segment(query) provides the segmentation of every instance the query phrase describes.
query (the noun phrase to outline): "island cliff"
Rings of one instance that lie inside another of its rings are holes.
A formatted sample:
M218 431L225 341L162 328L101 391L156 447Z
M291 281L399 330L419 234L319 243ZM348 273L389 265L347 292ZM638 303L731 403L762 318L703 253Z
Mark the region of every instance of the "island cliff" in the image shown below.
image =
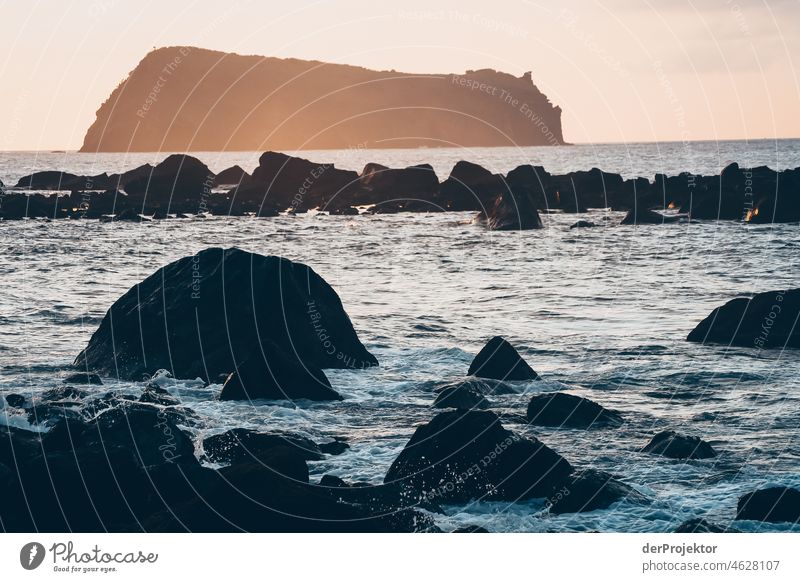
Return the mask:
M96 120L87 131L81 151L195 151L362 148L562 145L561 112L534 84L529 72L521 77L486 69L459 74L412 74L303 60L240 55L189 47L164 47L149 53L98 109Z

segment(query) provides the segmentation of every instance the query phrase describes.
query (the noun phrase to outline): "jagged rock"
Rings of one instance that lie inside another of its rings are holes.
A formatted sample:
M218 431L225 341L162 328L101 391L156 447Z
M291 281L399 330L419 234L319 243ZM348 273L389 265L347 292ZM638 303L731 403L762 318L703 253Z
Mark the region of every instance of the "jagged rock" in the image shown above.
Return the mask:
M690 342L716 343L756 348L769 348L800 347L800 326L797 321L800 316L800 289L768 291L749 297L736 298L715 309L691 331L687 338Z
M465 410L482 409L488 408L491 404L483 395L477 387L467 381L459 384L448 386L439 391L432 405L436 408L453 408Z
M483 378L511 381L522 380L538 380L538 374L526 363L515 349L506 340L499 336L494 336L482 349L471 363L468 374Z
M527 407L527 419L531 424L542 426L585 429L612 426L619 426L622 422L622 418L618 413L611 411L592 401L575 395L558 392L541 394L533 396Z
M441 412L428 423L417 428L413 436L387 472L384 482L402 487L410 497L443 503L450 502L457 503L477 499L513 501L547 495L554 485L573 470L571 465L561 456L537 440L524 438L504 429L495 413L487 411L458 411Z
M694 518L683 522L674 531L674 533L741 533L736 529L728 526L724 526L710 522L703 518Z
M201 378L208 380L233 371L252 356L277 348L283 353L293 354L311 369L373 366L378 362L361 344L336 292L309 267L277 257L266 257L235 249L210 248L169 264L132 288L113 304L85 348L76 358L75 366L133 380L152 376L157 370L166 369L176 378Z
M221 400L285 399L338 400L343 399L331 386L323 371L310 362L302 362L294 357L284 353L276 345L261 341L265 348L265 355L254 354L235 368L224 384L220 396Z
M641 451L653 454L661 455L669 458L678 459L705 459L715 457L717 454L711 445L697 437L685 436L670 430L671 431L663 431L655 435L651 440Z
M738 499L736 520L752 520L776 523L785 522L800 523L800 490L789 487L771 487L747 493Z
M175 406L181 403L177 397L173 396L166 390L153 383L149 383L137 401L152 404L157 404L163 406Z
M645 503L647 498L628 485L618 480L606 472L592 469L587 469L573 472L555 485L554 491L548 498L549 513L559 514L585 512L607 508L614 503L624 500L640 503Z
M102 385L103 383L101 379L97 374L84 372L80 372L69 375L63 379L63 383L68 384L79 384L83 385L87 384L96 385Z
M83 400L89 393L80 389L69 386L65 386L63 387L58 387L47 390L41 396L41 400L46 401Z

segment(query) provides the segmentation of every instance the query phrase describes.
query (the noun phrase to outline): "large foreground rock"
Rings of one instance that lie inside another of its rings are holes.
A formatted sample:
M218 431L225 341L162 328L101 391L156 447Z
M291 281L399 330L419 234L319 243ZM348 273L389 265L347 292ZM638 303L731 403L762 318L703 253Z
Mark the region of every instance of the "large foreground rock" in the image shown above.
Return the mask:
M777 523L783 522L800 523L800 490L788 487L772 487L751 492L742 496L738 501L736 520L753 520Z
M691 331L687 338L690 342L717 343L756 348L800 348L800 289L770 291L757 294L752 297L736 298L715 309Z
M85 348L75 359L76 367L136 381L164 368L177 378L202 378L209 381L230 373L252 356L273 353L274 347L298 361L320 368L343 368L375 365L378 361L361 344L336 292L308 266L278 257L257 255L237 249L210 248L169 264L132 288L113 304Z
M476 499L513 501L550 495L555 485L572 471L571 464L554 451L535 439L523 438L504 428L495 414L488 411L459 411L442 412L428 423L419 427L386 474L384 482L399 485L413 498L432 500L438 503L463 502Z
M532 424L540 426L587 429L608 426L619 426L622 422L620 415L590 400L573 395L559 392L535 395L531 400L527 409L527 419Z
M484 346L471 363L468 374L484 378L511 381L533 380L538 379L538 375L522 358L509 342L500 336L495 336Z

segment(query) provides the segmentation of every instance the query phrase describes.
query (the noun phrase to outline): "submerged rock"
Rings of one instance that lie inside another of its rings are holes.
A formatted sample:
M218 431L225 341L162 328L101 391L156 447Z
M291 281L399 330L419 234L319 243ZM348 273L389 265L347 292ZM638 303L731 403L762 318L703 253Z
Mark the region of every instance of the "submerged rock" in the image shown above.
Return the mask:
M738 499L736 520L752 520L776 523L785 522L800 523L800 490L789 487L771 487L747 493Z
M250 429L238 428L208 437L203 440L203 450L210 461L218 463L230 463L234 464L244 462L259 461L265 452L278 447L292 450L305 461L310 460L316 461L323 458L322 452L316 443L302 436L285 433L259 433Z
M538 380L538 374L526 363L515 349L502 337L496 336L491 339L478 354L471 363L468 373L478 377L509 381L526 380Z
M590 221L583 220L579 220L571 225L569 229L582 228L593 228L599 226L595 223Z
M674 431L663 431L655 435L647 445L640 451L664 456L669 458L678 459L705 459L715 457L717 454L711 445L697 437L680 435Z
M14 408L24 408L27 403L27 400L25 396L18 394L6 394L5 398L7 405Z
M607 508L617 502L625 500L641 503L647 502L647 498L636 490L603 471L589 469L576 471L567 476L554 487L554 491L548 498L549 513L560 514L586 512Z
M623 422L619 413L613 412L590 400L577 396L560 392L534 395L527 408L527 418L531 424L542 426L586 429L609 426L618 426Z
M716 343L755 348L800 348L800 342L800 289L768 291L749 297L736 298L715 309L691 331L687 338L689 342Z
M361 344L336 292L308 266L281 258L258 255L235 249L210 248L169 264L129 290L112 305L86 347L76 358L74 366L132 380L152 376L158 369L166 369L176 378L210 380L232 372L241 364L262 353L279 361L282 354L292 354L309 369L324 368L354 368L375 365L378 361Z
M555 484L572 471L571 465L561 456L537 440L521 437L503 427L495 414L488 411L459 411L441 412L429 422L417 428L413 436L387 472L384 482L402 487L412 498L431 500L440 503L459 503L475 499L512 501L547 496Z

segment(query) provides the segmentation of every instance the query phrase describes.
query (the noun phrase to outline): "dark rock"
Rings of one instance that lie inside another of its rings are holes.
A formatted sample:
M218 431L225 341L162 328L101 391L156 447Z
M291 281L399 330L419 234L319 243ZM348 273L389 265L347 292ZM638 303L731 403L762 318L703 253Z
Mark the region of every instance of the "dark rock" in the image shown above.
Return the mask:
M239 428L230 430L224 433L205 438L203 442L203 449L208 460L218 463L228 463L233 464L259 461L269 451L276 448L291 449L303 460L323 460L323 454L318 445L309 439L293 434L271 433L260 433L247 429Z
M319 485L323 487L334 488L348 488L349 486L344 480L339 477L331 475L326 474L320 479Z
M359 210L351 206L336 206L334 207L325 207L325 211L326 210L332 215L359 215Z
M537 440L523 438L503 428L495 414L488 411L447 411L439 414L428 423L417 428L413 436L387 472L384 482L400 486L413 498L455 503L478 499L514 501L546 495L558 481L571 472L572 468L565 459Z
M504 190L497 198L487 215L487 227L491 230L519 230L542 229L543 225L535 204L532 194L527 190L520 190L514 191Z
M71 386L67 386L63 387L58 387L47 390L41 396L41 400L46 401L81 400L88 396L88 392Z
M343 453L350 448L349 444L339 439L326 443L322 443L318 445L319 448L323 453L331 455L338 455Z
M515 349L503 337L495 336L488 342L471 363L468 373L478 377L510 381L538 379L538 374L526 363Z
M175 406L181 403L177 397L173 396L167 391L156 384L152 383L147 385L138 400L140 402L160 405L163 406Z
M452 170L448 178L440 186L437 201L441 208L450 211L486 211L493 204L495 199L508 189L504 176L493 174L488 170L476 164L465 161L459 161Z
M800 288L759 293L751 297L736 298L715 309L691 331L687 338L690 342L716 343L756 348L800 348L800 326L798 322L800 315Z
M527 407L527 418L531 424L542 426L584 429L611 426L619 426L622 422L621 416L588 399L565 393L558 392L534 395Z
M466 525L468 526L463 526L452 531L451 533L490 533L488 530L480 526L472 525Z
M194 157L182 154L173 154L153 168L149 175L134 178L124 183L124 189L127 194L143 197L148 204L157 204L167 207L174 206L178 208L183 208L182 203L186 201L195 202L195 207L190 206L188 210L179 210L185 212L199 212L204 211L200 207L204 195L208 196L214 180L214 175L205 164Z
M75 366L103 371L121 378L136 380L162 369L169 370L175 378L214 378L233 371L242 363L265 352L269 358L282 359L275 346L283 353L296 355L308 369L361 367L374 365L378 362L361 344L336 292L309 267L277 257L267 257L233 249L210 248L169 264L132 288L112 305L87 346L76 358Z
M747 493L738 499L736 520L752 520L775 523L785 522L800 523L800 490L788 487L772 487Z
M603 471L591 469L585 469L573 473L567 476L555 486L554 491L547 500L550 512L556 514L587 512L599 509L604 509L619 501L626 500L638 503L644 503L648 500L636 490Z
M674 531L674 533L741 533L736 529L728 526L724 526L710 522L703 518L694 518L683 522Z
M667 216L641 206L637 206L637 208L630 210L620 223L622 225L653 224L665 224L678 222L683 217L677 216Z
M711 445L702 440L698 437L693 437L681 435L673 431L662 431L654 436L651 441L640 451L660 455L670 458L677 459L705 459L715 457L717 454Z
M64 378L63 383L68 384L79 384L83 385L87 384L96 385L102 385L103 383L101 379L98 375L93 373L80 372L78 373L71 374Z
M27 418L29 423L39 425L53 425L64 419L81 419L80 407L80 403L76 401L57 401L49 402L43 401L34 404L27 409Z
M591 228L599 226L593 222L584 220L579 220L570 226L570 229L581 228Z
M220 396L221 400L287 399L334 400L342 400L341 396L332 388L328 379L322 370L309 362L304 363L283 353L277 346L263 342L266 348L264 356L255 354L236 367L224 384Z
M8 394L4 397L8 406L16 408L24 408L27 402L27 400L25 396L17 394Z
M234 185L245 184L252 178L244 169L237 165L235 165L222 171L214 177L214 186L227 185Z
M427 164L412 166L402 169L394 169L374 163L370 163L365 166L358 180L360 188L356 200L357 204L374 204L391 200L412 201L421 201L433 203L439 189L439 181L431 165Z
M453 408L465 410L480 409L487 409L491 404L475 386L467 382L464 382L459 384L446 387L439 391L434 401L433 406L437 408Z
M17 188L37 190L67 190L69 184L81 179L81 177L67 172L55 171L41 171L25 176L19 179L15 187Z

